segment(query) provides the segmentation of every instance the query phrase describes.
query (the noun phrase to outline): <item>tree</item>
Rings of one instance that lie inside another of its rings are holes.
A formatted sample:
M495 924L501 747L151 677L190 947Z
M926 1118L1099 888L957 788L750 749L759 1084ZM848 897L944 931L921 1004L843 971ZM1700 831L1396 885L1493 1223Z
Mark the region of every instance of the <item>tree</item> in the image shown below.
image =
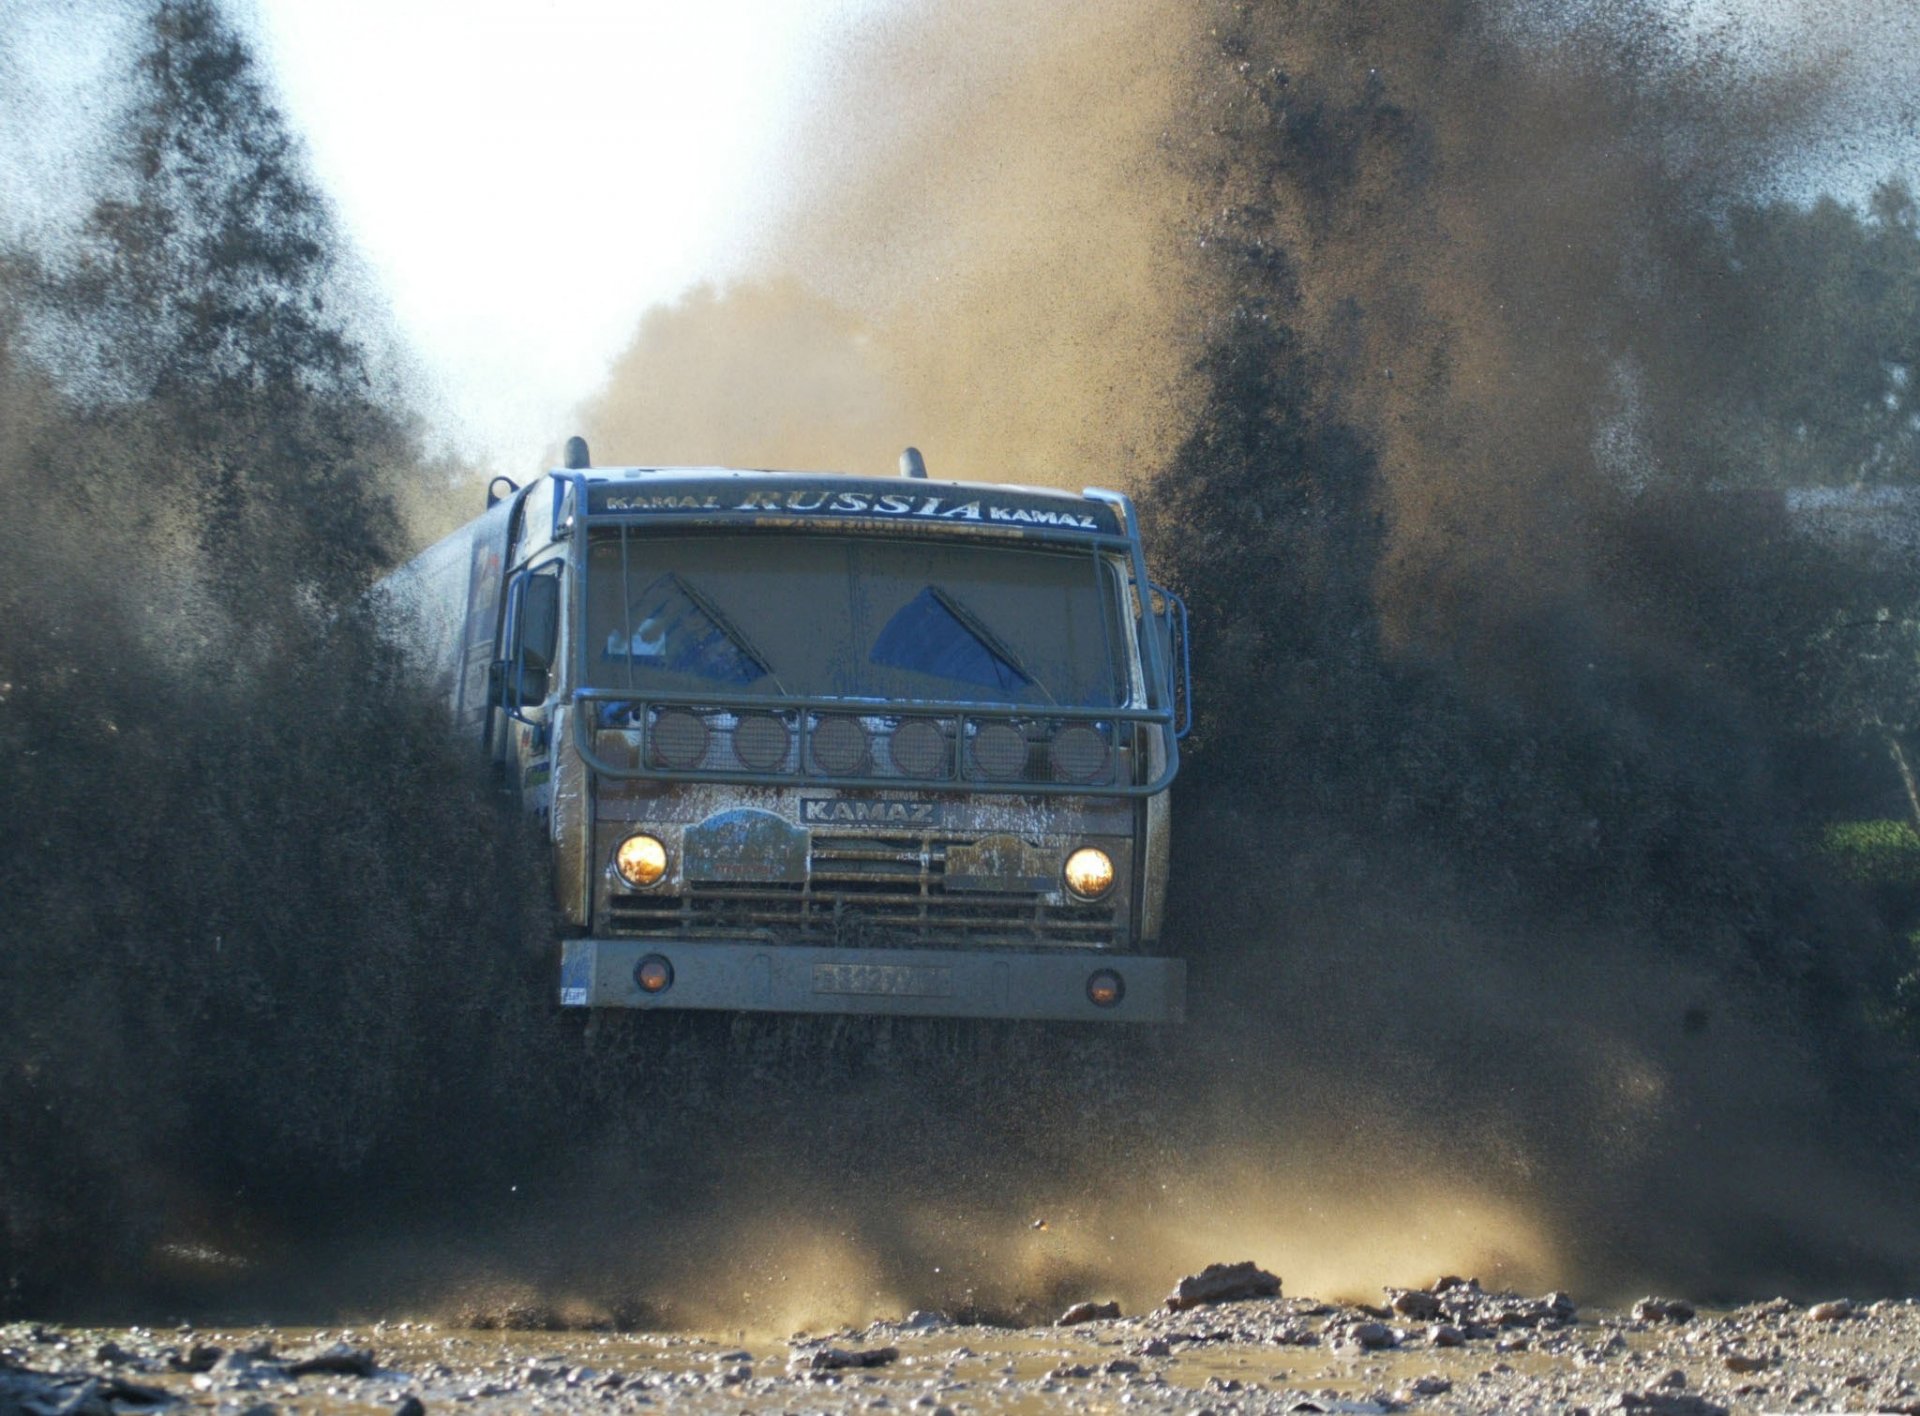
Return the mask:
M151 465L146 493L163 497L198 559L196 577L237 623L257 624L314 603L339 604L396 555L400 536L384 477L412 453L408 428L374 374L356 287L342 263L334 216L305 171L303 152L267 92L246 43L210 0L158 0L145 15L129 113L112 153L113 188L97 202L72 253L47 265L35 304L40 345L91 416L116 415L163 430L170 456Z
M1679 228L1667 254L1675 265L1675 284L1694 293L1693 319L1663 327L1661 340L1640 342L1634 356L1680 396L1663 399L1662 462L1698 481L1786 487L1920 482L1920 215L1905 183L1896 179L1879 187L1864 213L1824 196L1810 205L1781 201L1736 206L1719 222L1701 217Z

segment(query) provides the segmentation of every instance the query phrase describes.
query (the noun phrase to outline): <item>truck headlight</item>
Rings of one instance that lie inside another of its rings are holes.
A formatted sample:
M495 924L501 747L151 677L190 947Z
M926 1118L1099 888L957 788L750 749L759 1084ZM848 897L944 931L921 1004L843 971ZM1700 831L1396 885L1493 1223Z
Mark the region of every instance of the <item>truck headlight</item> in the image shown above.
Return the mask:
M1098 899L1111 888L1114 878L1114 867L1111 859L1105 851L1094 847L1083 847L1073 852L1067 859L1064 869L1064 878L1069 891L1078 898L1085 900Z
M615 857L615 870L625 882L637 888L649 887L659 882L666 872L667 856L663 842L649 834L640 833L630 836L620 844Z

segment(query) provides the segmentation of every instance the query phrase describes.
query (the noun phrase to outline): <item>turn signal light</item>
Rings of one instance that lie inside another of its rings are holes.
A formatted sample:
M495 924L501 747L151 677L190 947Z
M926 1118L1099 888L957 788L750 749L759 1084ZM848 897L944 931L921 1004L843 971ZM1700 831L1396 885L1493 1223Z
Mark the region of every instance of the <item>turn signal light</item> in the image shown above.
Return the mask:
M1089 977L1086 990L1088 999L1098 1007L1109 1008L1116 1006L1124 997L1125 988L1123 979L1115 970L1102 969L1095 972Z
M634 977L641 990L649 994L659 994L672 986L674 973L671 963L664 956L652 954L641 959L635 968Z

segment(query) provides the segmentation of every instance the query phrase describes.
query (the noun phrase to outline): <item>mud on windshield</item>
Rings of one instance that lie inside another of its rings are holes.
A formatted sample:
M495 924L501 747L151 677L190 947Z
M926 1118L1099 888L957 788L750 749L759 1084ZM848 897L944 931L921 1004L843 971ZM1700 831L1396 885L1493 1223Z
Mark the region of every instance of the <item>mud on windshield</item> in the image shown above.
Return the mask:
M1128 656L1121 630L1121 585L1112 565L1096 551L780 533L650 534L621 530L598 534L590 544L586 582L585 669L589 686L637 691L828 697L873 701L953 701L1084 707L1121 706L1128 698Z

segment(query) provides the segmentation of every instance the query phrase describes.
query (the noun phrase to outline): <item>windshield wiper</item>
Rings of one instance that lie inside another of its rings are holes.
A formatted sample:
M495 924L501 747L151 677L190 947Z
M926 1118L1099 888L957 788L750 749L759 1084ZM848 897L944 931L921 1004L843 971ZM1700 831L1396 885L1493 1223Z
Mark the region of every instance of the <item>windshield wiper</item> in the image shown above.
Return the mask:
M669 571L668 577L696 607L719 627L724 634L773 681L774 686L780 694L785 695L789 692L770 662L753 644L743 631L708 597L699 591L679 573Z
M1049 703L1057 704L1058 700L1047 688L1022 662L1012 649L976 615L954 596L939 586L930 584L929 588L940 604L990 651L1041 692Z

